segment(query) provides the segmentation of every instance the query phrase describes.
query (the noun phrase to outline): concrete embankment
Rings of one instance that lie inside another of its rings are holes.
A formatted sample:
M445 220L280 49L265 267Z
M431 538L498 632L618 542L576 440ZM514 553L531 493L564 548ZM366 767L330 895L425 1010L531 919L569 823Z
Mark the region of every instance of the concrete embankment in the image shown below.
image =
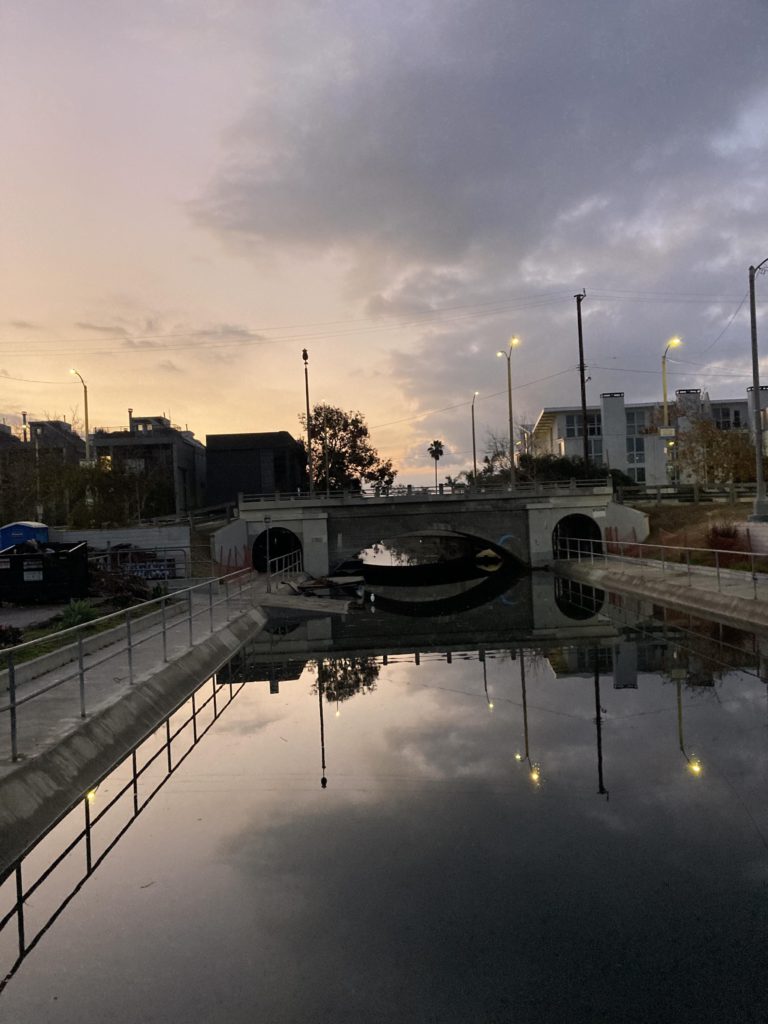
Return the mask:
M719 581L714 570L699 569L690 577L686 571L644 563L615 563L599 564L562 560L552 564L551 569L558 574L612 592L647 598L662 605L744 629L762 633L768 631L768 581L762 580L756 592L752 575L744 572L721 572Z
M49 748L28 761L4 766L0 778L0 875L6 871L75 801L118 764L203 682L231 658L245 641L265 623L266 617L259 608L252 608L172 660L137 678L133 686L115 702L99 710L83 722L78 720L75 728Z

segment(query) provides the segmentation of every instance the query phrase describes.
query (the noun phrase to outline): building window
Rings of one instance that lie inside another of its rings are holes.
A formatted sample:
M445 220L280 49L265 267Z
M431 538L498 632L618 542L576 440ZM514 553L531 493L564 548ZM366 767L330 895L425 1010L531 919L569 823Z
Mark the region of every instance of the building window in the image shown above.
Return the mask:
M645 410L626 410L626 432L628 436L638 435L644 432L646 425L646 415Z
M629 466L627 472L631 479L637 483L645 483L646 477L645 467Z
M596 463L602 463L603 459L603 447L602 438L588 438L588 447L590 459Z
M644 464L645 460L644 437L627 437L626 441L627 459L628 465L639 464Z
M573 413L575 414L565 414L566 430L565 437L570 438L583 437L582 422L582 415ZM597 437L601 436L601 412L587 414L587 431L588 437Z
M731 430L731 410L727 407L718 406L713 408L712 411L713 418L716 428L720 430Z

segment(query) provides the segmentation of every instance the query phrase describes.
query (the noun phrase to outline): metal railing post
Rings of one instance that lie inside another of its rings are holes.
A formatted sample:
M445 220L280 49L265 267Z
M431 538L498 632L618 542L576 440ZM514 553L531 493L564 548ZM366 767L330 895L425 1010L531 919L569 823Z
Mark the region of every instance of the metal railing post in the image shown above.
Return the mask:
M214 629L214 621L213 598L213 581L211 580L208 585L209 620L210 624L210 632L213 633Z
M687 571L688 580L690 586L691 572L691 553L689 548L686 549Z
M7 657L10 723L11 743L12 761L18 761L18 755L17 716L16 697L15 666L12 651L9 651Z
M755 564L755 559L754 552L751 552L750 555L751 571L753 583L753 595L756 600L757 594L757 576Z
M79 692L80 698L80 718L86 718L85 690L85 678L83 652L83 643L82 634L80 631L77 638L78 657Z
M167 635L166 612L166 600L164 596L161 600L161 610L162 632L163 662L168 662L167 647Z
M133 685L133 661L132 638L131 616L129 608L126 612L126 628L127 650L128 663L129 685Z
M666 568L665 559L665 548L663 544L661 547L661 555L662 571L663 576Z
M193 647L193 623L192 600L192 593L190 589L187 592L188 616L189 645Z
M225 593L225 603L226 615L229 619L230 607L229 578L228 577L224 579Z
M718 586L718 591L722 590L721 589L720 569L719 556L719 551L715 549L715 561L717 578Z

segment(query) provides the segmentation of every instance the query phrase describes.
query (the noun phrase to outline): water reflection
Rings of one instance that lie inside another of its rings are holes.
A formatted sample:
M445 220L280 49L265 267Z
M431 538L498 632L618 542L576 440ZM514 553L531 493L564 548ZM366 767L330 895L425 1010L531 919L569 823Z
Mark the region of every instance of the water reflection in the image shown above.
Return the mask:
M171 784L154 816L124 834L127 850L102 864L9 987L8 1019L43 1021L57 994L57 1022L110 1018L112 1024L148 1018L216 1021L457 1022L758 1021L768 1008L758 964L768 918L765 803L765 687L759 679L760 646L741 635L655 614L652 605L634 609L606 594L599 614L569 620L540 580L532 579L509 600L439 623L377 613L304 623L255 638L218 678L244 682L236 704L209 732ZM81 965L99 963L99 986L90 986ZM704 786L687 766L695 756L706 769Z

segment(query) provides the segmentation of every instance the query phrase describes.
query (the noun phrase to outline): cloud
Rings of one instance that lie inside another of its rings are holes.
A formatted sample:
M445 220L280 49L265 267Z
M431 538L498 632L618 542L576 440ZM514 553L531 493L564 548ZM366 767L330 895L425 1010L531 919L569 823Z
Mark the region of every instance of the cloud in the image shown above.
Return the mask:
M577 362L573 294L585 286L589 295L584 307L587 361L599 365L610 355L617 369L591 370L590 402L603 390L624 390L636 401L658 391L658 381L635 374L632 365L656 369L658 343L676 331L691 338L691 351L710 343L726 324L746 288L746 268L764 243L758 212L768 205L764 170L768 139L761 125L768 78L764 57L768 36L762 5L752 0L727 8L711 0L607 6L603 3L527 5L490 0L469 5L443 1L418 3L411 13L384 13L373 3L341 4L321 27L301 2L291 8L294 50L290 67L275 68L276 89L262 92L225 140L229 155L203 195L189 209L195 220L235 247L334 256L348 269L348 287L370 317L406 322L417 341L390 355L390 372L419 412L478 391L497 392L504 384L492 354L510 332L526 335L515 382L545 378ZM577 400L576 373L531 388L531 408ZM722 338L715 354L727 360L743 345L743 317ZM742 394L746 381L719 381L719 392ZM495 422L503 424L504 402L496 402ZM431 434L441 423L430 419L424 426Z
M157 364L157 368L165 372L172 373L182 374L186 372L171 360L164 360Z
M11 327L21 330L39 330L40 326L39 325L26 320L12 320L8 322Z

